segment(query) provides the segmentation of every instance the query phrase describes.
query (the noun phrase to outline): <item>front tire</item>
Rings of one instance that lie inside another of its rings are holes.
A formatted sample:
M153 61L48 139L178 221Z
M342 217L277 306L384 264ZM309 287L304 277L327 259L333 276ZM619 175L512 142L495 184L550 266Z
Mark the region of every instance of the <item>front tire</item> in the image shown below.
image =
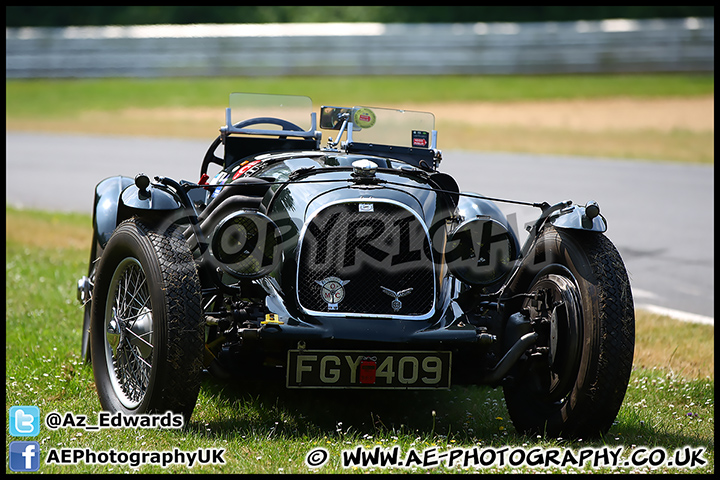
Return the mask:
M92 363L98 393L103 409L127 414L162 413L168 410L183 414L187 424L193 411L199 390L204 340L204 327L201 321L201 296L200 283L191 253L178 229L174 226L164 232L156 232L137 219L131 219L119 225L110 239L98 264L93 294L90 336Z
M534 321L534 328L540 333L538 348L516 367L513 381L503 389L510 416L517 430L523 433L554 437L593 438L606 434L615 419L623 401L632 368L634 349L634 307L628 276L621 258L613 244L603 234L573 230L561 230L550 227L541 234L527 258L527 262L513 289L514 293L527 292L535 296L525 298L522 307Z

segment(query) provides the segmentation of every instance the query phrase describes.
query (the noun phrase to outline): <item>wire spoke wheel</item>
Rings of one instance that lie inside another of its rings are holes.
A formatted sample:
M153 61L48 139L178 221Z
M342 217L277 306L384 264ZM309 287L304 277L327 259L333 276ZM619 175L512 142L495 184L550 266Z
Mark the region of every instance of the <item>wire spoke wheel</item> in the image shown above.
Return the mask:
M116 395L123 405L131 409L140 404L148 388L152 366L153 339L152 308L146 277L140 264L135 258L126 258L117 268L111 281L105 318L105 353L111 382Z
M119 225L108 242L98 264L93 294L90 336L92 362L99 398L104 409L132 414L172 411L183 414L188 422L199 392L205 329L202 323L200 283L192 256L178 228L173 226L162 232L153 230L137 219L131 219Z

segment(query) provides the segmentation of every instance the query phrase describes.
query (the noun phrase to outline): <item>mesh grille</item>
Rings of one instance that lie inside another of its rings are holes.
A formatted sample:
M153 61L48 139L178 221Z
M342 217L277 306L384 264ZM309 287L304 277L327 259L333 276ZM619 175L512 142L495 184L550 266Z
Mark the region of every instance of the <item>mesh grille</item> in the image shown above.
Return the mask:
M415 316L427 314L432 310L434 299L434 275L428 237L420 220L413 213L398 205L382 202L368 203L351 202L328 206L312 219L301 242L298 277L298 299L306 310L355 314L396 315Z

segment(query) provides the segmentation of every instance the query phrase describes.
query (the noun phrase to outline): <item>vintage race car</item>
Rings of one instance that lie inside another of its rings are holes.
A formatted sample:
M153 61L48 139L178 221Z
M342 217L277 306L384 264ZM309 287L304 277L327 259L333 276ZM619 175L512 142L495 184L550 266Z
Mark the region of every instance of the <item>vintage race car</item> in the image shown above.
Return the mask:
M110 177L97 184L93 214L93 237L88 274L78 281L78 299L85 305L82 357L92 365L102 408L126 413L177 412L191 418L204 370L232 381L244 374L282 370L287 388L446 389L458 383L502 386L511 419L519 432L589 438L608 431L623 401L631 370L634 346L634 307L628 278L621 256L603 233L607 225L595 201L581 206L568 201L553 204L493 199L459 190L456 180L438 170L441 160L433 114L373 107L320 107L319 127L332 133L324 146L309 97L232 93L221 132L202 161L199 182L177 181L167 177ZM540 209L523 244L498 205L502 201Z

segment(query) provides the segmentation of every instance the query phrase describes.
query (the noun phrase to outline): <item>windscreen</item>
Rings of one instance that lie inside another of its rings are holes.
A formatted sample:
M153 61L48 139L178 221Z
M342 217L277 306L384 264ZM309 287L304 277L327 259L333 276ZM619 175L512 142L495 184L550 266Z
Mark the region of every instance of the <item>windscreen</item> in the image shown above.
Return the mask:
M311 116L312 110L312 100L308 97L302 96L264 94L231 93L230 98L230 105L233 125L245 120L262 117L272 117L288 121L300 127L304 132L312 128ZM263 128L280 130L282 127L263 124Z
M352 108L330 107L323 107L321 114L321 128L340 130L343 119L348 118L352 121L353 127L351 134L352 142L420 148L429 148L435 119L433 113L373 107L356 106Z

